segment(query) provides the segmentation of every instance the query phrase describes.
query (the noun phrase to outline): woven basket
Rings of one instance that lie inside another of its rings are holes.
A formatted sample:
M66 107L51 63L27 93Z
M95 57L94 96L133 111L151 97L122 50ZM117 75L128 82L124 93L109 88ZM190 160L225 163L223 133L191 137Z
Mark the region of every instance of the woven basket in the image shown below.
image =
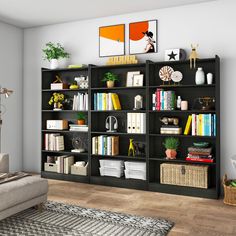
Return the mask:
M163 184L168 184L175 185L192 187L201 188L208 188L208 166L198 165L188 165L174 164L164 163L159 166L161 166L160 173L161 171L160 182Z
M224 195L224 203L229 205L236 206L236 187L229 186L231 180L229 180L227 179L227 175L225 174L223 178Z

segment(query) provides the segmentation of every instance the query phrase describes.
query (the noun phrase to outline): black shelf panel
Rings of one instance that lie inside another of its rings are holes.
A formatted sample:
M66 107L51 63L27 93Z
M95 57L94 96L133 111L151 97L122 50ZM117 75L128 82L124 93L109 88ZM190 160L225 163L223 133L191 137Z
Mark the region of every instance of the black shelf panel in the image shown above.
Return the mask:
M64 174L52 172L42 171L41 174L42 177L44 178L60 180L68 181L79 182L85 183L89 183L89 176L84 176L68 174Z
M127 188L127 187L132 189L147 190L147 181L142 180L130 179L125 179L124 177L120 178L105 176L91 176L90 179L90 183L92 184L96 184L109 186L118 187Z
M162 192L164 193L182 195L193 196L197 197L210 198L217 199L218 197L217 191L216 188L210 188L206 189L200 188L188 187L173 185L163 184L152 182L150 183L149 184L149 190L152 191Z
M146 63L138 63L136 64L128 64L112 65L108 65L96 66L92 66L92 69L116 69L130 68L137 67L145 67L146 65Z
M87 152L85 153L72 152L68 150L64 151L54 151L46 150L42 150L42 153L53 153L59 155L77 155L84 156L88 156L88 153Z
M150 113L216 113L216 111L214 110L207 110L209 111L201 110L149 110Z
M42 72L71 72L69 71L73 72L76 71L74 72L79 71L84 71L88 70L88 67L83 67L79 68L60 68L56 69L42 68Z
M86 110L82 110L78 111L74 110L62 110L56 111L58 110L54 111L56 110L42 110L42 112L46 112L59 113L74 113L85 112L89 112Z
M102 135L114 135L129 136L143 136L147 134L139 133L130 133L116 132L104 132L106 131L102 132L92 131L91 134Z
M77 133L88 134L88 132L84 131L77 131L63 130L42 130L42 132L49 133L55 133L53 132L60 133Z
M59 89L55 90L47 89L43 89L42 92L88 92L88 89Z
M112 156L110 155L98 155L92 154L91 157L95 158L104 159L102 158L107 159L121 159L132 160L136 161L134 160L141 160L146 161L146 157L138 157L134 156L133 158L133 156L119 155Z
M215 163L211 163L201 162L191 161L187 161L184 159L176 158L178 159L169 160L171 159L160 158L150 157L149 160L152 161L165 162L172 163L170 162L174 163L178 163L193 164L197 164L210 165L214 166L217 164Z
M180 138L196 138L211 139L216 139L216 136L199 136L195 135L195 136L190 135L186 135L180 134L182 135L174 134L149 134L149 136L158 137L168 137L172 136Z
M147 111L145 110L91 110L92 113L100 113L104 112L113 113L144 113Z
M91 88L92 91L103 90L107 91L112 90L131 90L142 89L146 89L146 86L139 86L137 87L115 87L111 88L103 87Z
M154 86L149 86L149 89L153 89L160 88L164 89L173 88L205 88L203 87L211 88L215 88L215 84L208 84L198 85L194 84L184 85L181 84L179 85L170 84L172 85L156 85L158 86L152 85Z

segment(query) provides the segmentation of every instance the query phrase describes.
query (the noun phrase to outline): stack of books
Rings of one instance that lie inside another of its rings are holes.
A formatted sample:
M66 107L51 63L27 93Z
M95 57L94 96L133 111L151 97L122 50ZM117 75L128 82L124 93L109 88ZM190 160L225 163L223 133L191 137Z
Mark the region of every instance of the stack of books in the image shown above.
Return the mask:
M201 162L212 163L214 162L214 158L212 156L212 148L210 147L202 148L204 147L189 147L188 150L188 156L186 158L187 161L192 161Z
M178 135L182 134L182 128L176 125L162 125L160 129L160 134L173 134Z
M189 135L191 130L193 136L216 136L216 114L191 114L193 115L189 115L186 125L184 133L185 135Z
M69 131L75 131L88 132L88 125L83 125L71 124L69 125L70 127Z
M58 156L56 161L55 161L57 165L57 173L59 173L70 174L71 172L71 167L74 163L74 156Z
M92 154L97 155L110 155L112 156L119 155L119 136L111 136L101 135L92 138Z
M72 110L81 111L88 110L88 93L78 93L78 95L74 95L73 101L73 105Z
M119 97L116 93L95 93L94 96L94 110L121 110L121 106L120 102Z
M165 91L162 89L157 89L155 93L153 94L152 95L152 110L174 110L176 107L176 96L174 91Z
M45 146L45 150L52 151L63 151L64 149L64 136L62 136L58 133L52 133L48 134L49 133L45 134L45 141L44 139Z

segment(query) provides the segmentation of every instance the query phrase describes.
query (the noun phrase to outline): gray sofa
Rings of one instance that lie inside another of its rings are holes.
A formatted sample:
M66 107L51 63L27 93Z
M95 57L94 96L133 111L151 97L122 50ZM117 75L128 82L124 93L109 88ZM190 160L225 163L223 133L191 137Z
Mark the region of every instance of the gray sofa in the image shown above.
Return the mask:
M38 176L28 176L21 179L16 180L6 183L0 184L0 220L31 207L35 206L40 205L47 200L48 184L47 180L43 179ZM9 172L9 156L6 154L0 154L0 173L5 173Z

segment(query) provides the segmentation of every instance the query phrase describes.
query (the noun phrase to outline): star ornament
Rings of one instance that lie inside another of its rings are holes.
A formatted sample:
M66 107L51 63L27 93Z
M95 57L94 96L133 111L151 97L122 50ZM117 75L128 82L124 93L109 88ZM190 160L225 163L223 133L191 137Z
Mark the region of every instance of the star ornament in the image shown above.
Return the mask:
M169 55L168 53L169 59L169 60L174 59L172 60L176 60L175 57L176 55L177 57L177 53L175 53L172 51Z

